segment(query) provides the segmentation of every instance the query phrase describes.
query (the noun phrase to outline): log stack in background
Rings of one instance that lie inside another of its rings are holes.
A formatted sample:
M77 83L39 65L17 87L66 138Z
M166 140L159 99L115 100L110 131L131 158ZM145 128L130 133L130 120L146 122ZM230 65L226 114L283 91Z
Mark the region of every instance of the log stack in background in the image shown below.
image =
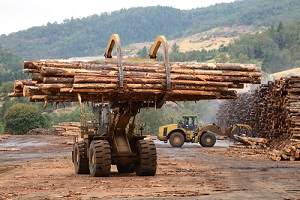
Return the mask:
M82 101L112 101L118 94L118 101L156 102L160 98L167 94L167 101L195 101L203 99L233 99L237 97L236 91L229 89L243 88L243 83L248 83L259 84L261 80L261 73L260 69L252 65L232 64L228 63L224 64L196 63L170 63L170 75L166 74L166 71L164 62L150 61L139 61L125 60L122 62L123 78L123 87L120 87L120 75L117 61L113 59L104 59L104 60L85 62L74 61L72 62L47 61L34 61L24 62L24 72L32 75L31 79L16 81L14 87L14 93L8 95L12 97L29 97L30 101L65 102L78 101L78 94L80 94ZM170 88L168 89L167 75L170 77Z
M237 99L232 100L224 101L220 104L219 111L217 114L217 117L218 125L224 130L234 124L247 124L251 126L251 122L250 113L252 109L253 105L253 94L250 92L246 93L241 93L239 94ZM246 135L253 137L252 133L255 133L253 132Z
M268 84L264 84L260 86L254 91L239 96L239 98L233 101L226 101L221 104L217 118L221 125L225 127L235 123L248 123L253 129L252 135L265 138L271 141L269 145L271 149L279 150L273 157L279 159L277 154L283 149L295 148L289 146L290 142L290 139L300 139L300 77L295 76L288 78L283 78L273 81L268 82ZM244 96L248 96L246 100ZM296 155L296 159L300 159ZM249 107L246 106L249 102ZM295 159L293 156L291 160ZM251 98L253 103L251 103Z

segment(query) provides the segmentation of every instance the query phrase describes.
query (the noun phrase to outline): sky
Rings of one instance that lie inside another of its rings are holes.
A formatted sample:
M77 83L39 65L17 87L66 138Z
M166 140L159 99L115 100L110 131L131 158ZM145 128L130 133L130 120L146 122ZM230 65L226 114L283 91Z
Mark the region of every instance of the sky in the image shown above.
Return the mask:
M159 5L164 6L168 6L184 10L202 7L206 7L218 3L227 3L235 1L233 0L132 0L128 1L124 0L0 0L0 34L7 34L30 28L30 27L46 25L48 22L53 23L53 22L62 23L64 19L77 18L81 18L96 14L100 14L104 12L111 12L125 8L126 9L133 7L138 7L155 6Z

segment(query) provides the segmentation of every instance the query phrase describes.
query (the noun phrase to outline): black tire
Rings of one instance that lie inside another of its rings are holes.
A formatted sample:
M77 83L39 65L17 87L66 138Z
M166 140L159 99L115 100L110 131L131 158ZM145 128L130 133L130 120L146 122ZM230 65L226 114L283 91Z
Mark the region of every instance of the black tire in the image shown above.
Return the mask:
M172 133L169 139L169 143L170 141L171 146L176 147L181 147L184 143L185 142L184 135L182 133L178 132L173 132L175 133Z
M94 177L100 177L98 176L104 177L109 176L111 167L111 151L109 143L105 140L95 140L90 143L89 157L89 166L90 174Z
M74 151L73 159L75 171L78 174L89 174L89 162L88 160L86 147L85 143L75 143L74 146Z
M214 134L210 132L206 132L202 134L200 140L200 144L204 147L213 147L216 142L216 138Z
M157 164L157 158L156 149L155 145L153 141L139 140L136 144L136 156L135 171L137 176L154 176L156 172Z
M119 165L117 165L117 169L119 173L134 173L135 171L135 165L134 164L130 164L125 166Z

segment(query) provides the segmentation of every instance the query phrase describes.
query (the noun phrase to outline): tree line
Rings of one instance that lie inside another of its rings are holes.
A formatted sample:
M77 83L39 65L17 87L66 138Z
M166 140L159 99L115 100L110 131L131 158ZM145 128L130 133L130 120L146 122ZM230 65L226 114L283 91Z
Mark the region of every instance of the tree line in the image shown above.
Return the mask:
M223 3L208 7L189 10L181 10L169 7L162 6L146 7L139 7L127 9L123 9L109 13L104 13L87 17L66 19L63 23L49 23L45 26L33 27L27 30L21 31L7 35L0 35L0 45L6 48L18 52L25 60L38 59L53 59L74 57L81 56L102 55L109 39L110 35L115 33L119 34L122 40L122 45L127 45L133 43L153 41L158 35L165 35L168 39L172 39L187 36L221 26L244 25L250 25L258 27L263 26L271 26L280 22L286 22L300 19L300 0L244 0L230 3Z
M300 67L300 21L295 22L283 23L282 22L273 26L261 33L247 34L242 35L232 43L227 46L221 45L219 49L211 50L208 51L204 49L195 51L180 52L180 47L175 43L171 46L170 53L170 62L181 62L190 61L205 62L209 60L213 60L220 63L232 62L233 63L252 63L262 67L263 72L273 73L294 68ZM149 51L145 46L137 52L137 56L143 58L148 58ZM158 60L163 60L163 55L158 55Z

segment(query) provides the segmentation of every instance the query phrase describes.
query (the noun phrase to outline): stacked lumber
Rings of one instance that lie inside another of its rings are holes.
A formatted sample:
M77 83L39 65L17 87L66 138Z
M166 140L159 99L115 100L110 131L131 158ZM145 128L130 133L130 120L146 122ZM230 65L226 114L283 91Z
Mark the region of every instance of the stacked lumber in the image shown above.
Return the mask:
M52 128L60 134L66 136L76 136L80 133L81 129L81 127L80 122L63 122L59 123L59 125L54 125Z
M53 102L69 102L78 101L78 94L80 94L81 101L112 101L117 97L118 101L154 102L162 98L168 101L195 101L203 99L233 99L237 97L236 91L231 89L243 88L245 83L260 84L261 78L261 73L260 69L252 65L227 63L225 64L200 63L169 63L170 74L166 73L165 62L152 61L130 60L123 59L121 73L116 59L105 59L103 60L85 62L75 61L68 62L54 61L32 61L24 62L24 72L31 75L31 79L16 81L14 85L14 92L8 95L11 97L19 97L23 96L28 97L34 102L42 101Z

